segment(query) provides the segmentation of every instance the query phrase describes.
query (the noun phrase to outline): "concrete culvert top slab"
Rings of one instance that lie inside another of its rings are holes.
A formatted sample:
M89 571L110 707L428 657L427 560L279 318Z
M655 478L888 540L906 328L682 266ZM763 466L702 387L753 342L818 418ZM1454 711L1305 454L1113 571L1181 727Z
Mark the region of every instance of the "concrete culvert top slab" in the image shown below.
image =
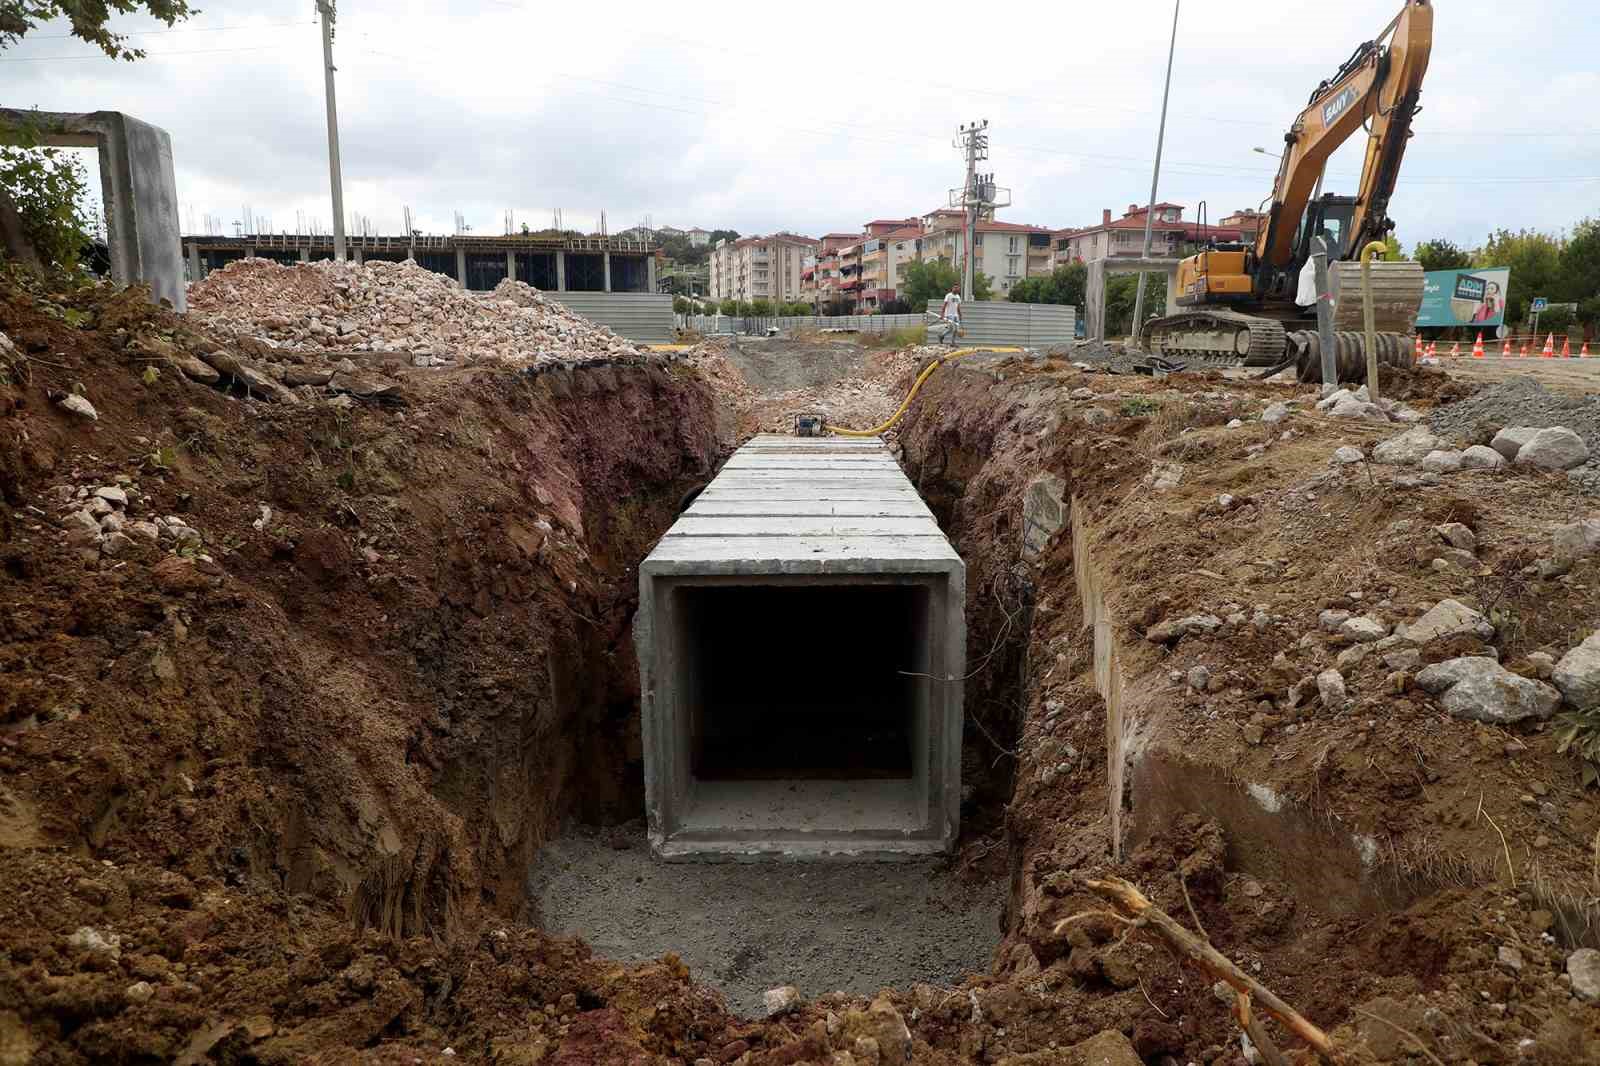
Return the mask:
M652 847L662 858L899 858L947 852L957 835L965 636L963 564L882 441L758 437L740 449L641 565L641 601L634 632L640 661L648 821Z

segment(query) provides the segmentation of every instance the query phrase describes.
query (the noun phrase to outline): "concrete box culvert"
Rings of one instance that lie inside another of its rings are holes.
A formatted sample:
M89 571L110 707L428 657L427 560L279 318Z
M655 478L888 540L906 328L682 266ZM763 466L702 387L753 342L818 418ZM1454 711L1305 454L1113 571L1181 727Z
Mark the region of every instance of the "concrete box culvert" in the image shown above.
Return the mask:
M965 639L963 564L881 441L760 436L741 447L642 563L635 640L640 664L647 817L652 848L663 859L910 858L949 851L958 832Z

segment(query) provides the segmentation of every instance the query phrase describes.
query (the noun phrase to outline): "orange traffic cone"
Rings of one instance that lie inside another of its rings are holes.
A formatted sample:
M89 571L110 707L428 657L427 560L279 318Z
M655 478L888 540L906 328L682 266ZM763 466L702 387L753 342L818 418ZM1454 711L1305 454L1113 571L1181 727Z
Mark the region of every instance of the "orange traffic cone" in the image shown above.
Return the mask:
M1435 358L1436 354L1436 346L1435 342L1430 341L1426 350L1426 357L1430 359Z
M1547 335L1547 339L1541 354L1542 358L1554 358L1553 337L1553 333Z
M1425 353L1422 341L1420 334L1415 336L1414 351L1414 359L1419 360L1423 358Z
M1460 350L1459 341L1453 343L1452 347L1449 353L1450 357L1460 357Z
M1520 351L1520 357L1525 358L1530 357L1530 340L1525 339Z
M1560 355L1561 358L1572 358L1570 347L1570 335L1564 336L1562 348Z
M1511 343L1508 336L1503 339L1502 349L1500 353L1501 358L1510 357L1512 354Z
M1473 358L1481 359L1485 357L1482 333L1479 332L1475 340L1471 354Z
M1586 340L1582 345L1578 357L1581 358L1587 358L1591 356L1588 350L1588 343Z

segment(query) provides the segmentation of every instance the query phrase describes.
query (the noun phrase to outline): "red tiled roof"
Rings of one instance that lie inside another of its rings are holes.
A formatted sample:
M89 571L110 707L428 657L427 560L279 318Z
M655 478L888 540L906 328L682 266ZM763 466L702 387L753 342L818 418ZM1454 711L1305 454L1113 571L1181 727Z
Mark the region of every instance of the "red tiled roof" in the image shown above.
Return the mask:
M902 240L924 236L924 231L919 227L908 227L898 230L893 231L880 235L880 240Z
M1035 225L993 221L983 221L976 224L977 232L1021 232L1046 234L1051 232L1049 228Z

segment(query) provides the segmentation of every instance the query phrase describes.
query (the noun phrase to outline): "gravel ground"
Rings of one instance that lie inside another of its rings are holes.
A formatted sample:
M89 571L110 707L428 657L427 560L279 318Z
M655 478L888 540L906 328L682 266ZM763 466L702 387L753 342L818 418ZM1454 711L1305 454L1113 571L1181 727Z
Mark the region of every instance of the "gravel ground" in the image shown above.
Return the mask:
M1569 479L1585 492L1600 493L1600 396L1567 397L1551 392L1533 377L1516 377L1484 388L1467 398L1438 407L1429 415L1429 424L1434 431L1474 443L1487 443L1486 436L1506 426L1568 427L1582 437L1590 449L1591 459L1587 464L1568 472Z
M1047 348L1047 354L1072 361L1106 367L1115 373L1134 373L1134 367L1143 361L1147 354L1132 345L1121 342L1110 342L1084 340L1066 344L1055 345Z
M906 988L917 981L950 985L969 972L987 972L999 938L1003 883L973 886L958 882L941 867L923 863L721 863L658 863L651 857L640 825L624 830L576 833L546 845L530 873L530 891L543 927L557 934L580 935L602 956L633 962L654 959L669 951L676 951L697 977L724 992L733 1011L760 1017L762 991L790 983L810 998L834 990L868 996L887 986Z
M757 393L768 394L825 386L843 378L860 377L866 349L853 342L830 343L804 342L780 338L764 339L741 337L728 347L725 354Z

